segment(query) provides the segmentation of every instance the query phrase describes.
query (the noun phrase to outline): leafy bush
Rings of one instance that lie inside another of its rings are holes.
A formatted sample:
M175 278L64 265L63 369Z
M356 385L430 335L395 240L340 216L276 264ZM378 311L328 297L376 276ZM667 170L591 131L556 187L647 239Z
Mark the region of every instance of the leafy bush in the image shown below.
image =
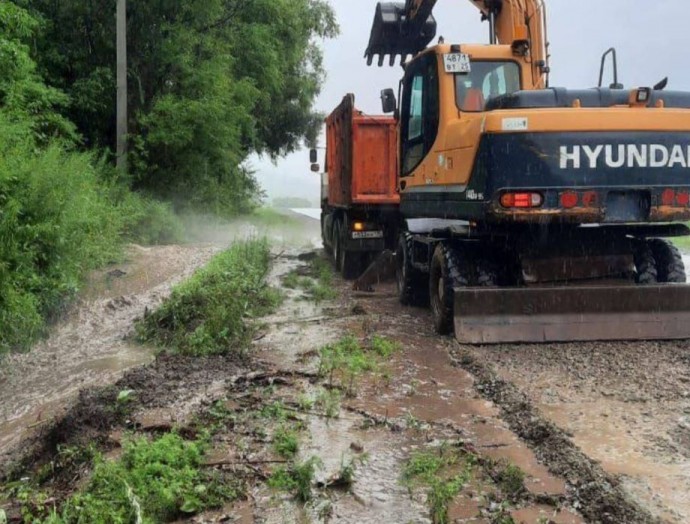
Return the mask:
M218 478L201 470L202 461L205 444L199 441L189 443L174 433L169 433L152 442L142 438L126 443L122 457L116 461L99 460L90 481L84 490L71 497L64 505L59 515L55 515L47 521L56 524L95 522L134 522L153 523L171 521L186 514L195 513L205 508L221 506L223 502L238 497L238 487L222 483Z
M58 310L64 299L77 291L85 271L108 262L118 255L122 222L121 215L109 199L107 190L99 181L98 172L90 155L70 152L57 143L37 150L29 121L12 121L5 113L0 112L0 327L0 352L19 346L25 346L41 332L45 318Z
M224 354L233 351L241 355L250 342L253 328L246 322L246 318L264 315L279 303L281 297L265 283L265 278L269 268L270 256L267 241L263 239L240 242L215 257L207 266L200 270L191 278L174 289L171 295L158 310L144 319L138 326L140 340L157 344L174 352L191 355Z

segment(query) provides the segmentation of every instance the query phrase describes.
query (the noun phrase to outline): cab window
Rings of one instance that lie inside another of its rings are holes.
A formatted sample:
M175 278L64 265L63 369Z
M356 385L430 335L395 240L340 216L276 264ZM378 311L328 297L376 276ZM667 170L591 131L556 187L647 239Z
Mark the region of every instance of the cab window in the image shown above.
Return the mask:
M520 80L520 68L516 63L505 61L472 61L470 74L455 74L456 90L456 102L459 109L466 112L474 112L483 111L486 103L489 99L518 91L521 87Z
M401 112L401 166L402 176L410 175L413 171L426 156L431 149L438 133L439 115L439 83L437 58L435 54L429 53L420 57L407 67L403 83L403 92Z

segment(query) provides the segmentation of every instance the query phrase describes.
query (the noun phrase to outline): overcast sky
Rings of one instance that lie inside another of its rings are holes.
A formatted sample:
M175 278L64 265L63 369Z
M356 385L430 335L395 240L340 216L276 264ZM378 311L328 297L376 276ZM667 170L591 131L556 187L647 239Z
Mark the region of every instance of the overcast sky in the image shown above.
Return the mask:
M574 88L593 87L598 81L600 55L612 45L618 49L619 80L627 87L652 85L667 75L670 80L668 89L690 90L690 29L686 26L690 15L690 0L546 0L548 12L548 35L551 46L551 85ZM317 103L317 109L329 114L346 93L355 93L357 108L369 113L380 113L379 91L387 87L396 87L403 72L399 66L367 67L363 55L368 41L376 2L372 0L329 0L335 10L341 30L339 38L323 42L327 79ZM254 157L249 160L270 199L279 196L301 196L317 202L319 198L319 177L309 171L308 151L302 151L281 159L274 165L270 160ZM438 23L438 35L442 35L447 43L485 43L488 39L488 25L480 22L478 11L466 0L438 0L434 13Z

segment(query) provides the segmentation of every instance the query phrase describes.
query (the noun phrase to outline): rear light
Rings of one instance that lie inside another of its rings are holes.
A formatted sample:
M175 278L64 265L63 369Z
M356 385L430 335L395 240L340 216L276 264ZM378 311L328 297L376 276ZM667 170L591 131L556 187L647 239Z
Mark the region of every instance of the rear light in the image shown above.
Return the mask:
M523 192L519 193L506 193L501 196L500 201L503 208L534 208L541 207L543 203L543 197L540 193L528 192Z
M676 194L676 201L677 205L685 207L686 205L687 207L690 202L690 194L686 192L681 192Z
M353 230L356 231L363 231L365 228L365 224L362 222L354 222L353 225Z
M676 198L676 195L674 190L670 189L665 189L667 190L664 190L661 197L662 205L667 206L673 206L675 202Z
M573 208L577 206L579 202L579 196L576 192L568 191L570 192L565 192L560 195L560 203L563 208L569 209Z
M597 207L599 199L596 191L588 191L583 194L582 199L582 203L584 207Z

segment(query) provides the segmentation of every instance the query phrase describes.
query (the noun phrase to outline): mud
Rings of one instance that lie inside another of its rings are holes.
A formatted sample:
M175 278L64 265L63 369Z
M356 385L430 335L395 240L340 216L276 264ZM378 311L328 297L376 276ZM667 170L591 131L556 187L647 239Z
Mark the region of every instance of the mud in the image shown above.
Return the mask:
M639 342L635 343L605 343L509 346L473 350L466 348L474 359L494 366L499 377L516 385L526 394L525 401L539 410L543 417L560 427L586 455L599 463L606 472L620 478L620 484L654 515L669 522L688 522L690 518L690 461L687 425L690 413L690 359L686 342Z
M7 452L36 427L44 425L63 415L70 401L80 389L115 382L126 369L153 361L152 350L133 343L130 339L135 319L141 316L146 309L154 309L168 295L173 285L189 276L216 253L220 247L205 245L169 246L147 248L132 246L128 249L127 261L94 274L77 304L66 314L66 318L53 328L47 339L25 354L12 354L7 357L0 367L0 450L0 465Z

